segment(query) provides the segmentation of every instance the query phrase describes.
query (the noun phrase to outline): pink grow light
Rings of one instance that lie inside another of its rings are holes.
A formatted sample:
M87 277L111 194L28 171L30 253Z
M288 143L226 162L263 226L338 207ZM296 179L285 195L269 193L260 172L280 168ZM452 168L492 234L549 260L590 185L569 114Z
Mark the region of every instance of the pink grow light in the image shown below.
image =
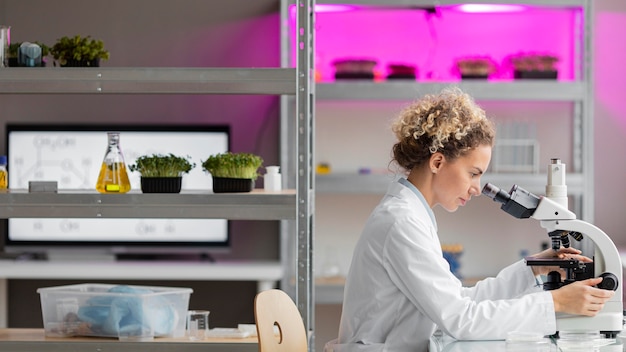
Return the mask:
M520 12L526 10L526 7L521 5L494 4L493 4L464 4L460 5L455 5L454 8L458 11L472 13L479 13L502 12Z
M578 39L576 27L582 24L582 12L577 7L567 11L523 5L507 6L505 12L503 7L492 5L482 5L478 7L440 6L437 14L403 9L354 7L351 11L328 11L315 14L315 62L316 80L323 82L335 81L334 61L345 59L375 59L377 63L374 69L375 77L386 77L389 73L389 65L396 64L416 66L417 81L456 81L461 79L455 69L455 59L469 57L489 57L498 64L497 70L490 76L489 80L512 80L514 75L507 58L522 54L544 54L559 57L557 65L558 80L569 81L576 79L579 58L575 43ZM292 46L292 63L296 62L296 47ZM491 12L466 12L481 9L486 11L485 6ZM291 24L295 27L295 20L293 16Z
M357 8L358 7L349 5L331 4L316 4L315 7L315 11L316 13L323 12L338 12L349 11L357 9Z

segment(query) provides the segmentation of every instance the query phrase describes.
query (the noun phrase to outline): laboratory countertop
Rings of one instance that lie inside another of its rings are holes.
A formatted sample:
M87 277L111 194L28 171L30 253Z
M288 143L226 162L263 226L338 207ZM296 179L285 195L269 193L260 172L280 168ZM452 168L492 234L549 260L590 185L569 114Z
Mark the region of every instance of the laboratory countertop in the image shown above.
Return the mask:
M146 341L132 341L108 338L76 337L63 338L59 337L46 337L43 329L0 329L0 351L23 352L114 352L204 352L219 351L229 352L233 351L252 352L258 351L257 337L251 338L207 338L201 341L191 341L185 337L177 338L156 338Z
M614 339L607 339L603 338L595 340L587 340L572 342L567 344L558 340L546 338L538 343L517 343L509 344L504 340L482 341L461 341L455 340L447 336L437 334L430 339L429 352L525 352L565 352L569 351L586 352L626 352L626 336L619 335Z

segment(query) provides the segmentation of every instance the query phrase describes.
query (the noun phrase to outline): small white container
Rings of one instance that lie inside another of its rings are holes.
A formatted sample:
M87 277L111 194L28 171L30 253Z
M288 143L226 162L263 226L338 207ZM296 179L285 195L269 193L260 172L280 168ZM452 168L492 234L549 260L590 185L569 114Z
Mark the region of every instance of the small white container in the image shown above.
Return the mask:
M267 172L264 176L264 190L267 192L276 192L281 191L282 187L282 178L279 172L279 166L267 166L266 169Z

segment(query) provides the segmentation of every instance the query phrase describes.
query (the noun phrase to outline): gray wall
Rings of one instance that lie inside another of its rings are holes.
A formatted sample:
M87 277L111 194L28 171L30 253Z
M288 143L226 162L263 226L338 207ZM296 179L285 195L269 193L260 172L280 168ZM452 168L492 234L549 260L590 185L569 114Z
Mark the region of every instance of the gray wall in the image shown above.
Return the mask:
M624 98L626 94L626 68L623 64L626 60L626 42L622 39L626 30L626 2L619 0L595 0L594 37L595 44L593 49L595 96L594 125L595 197L595 223L614 239L618 247L626 248L626 224L622 202L626 197L624 182L626 176L626 164L623 159L626 148L626 110L624 106Z
M190 0L179 1L161 0L118 0L96 1L70 0L0 0L0 24L11 25L11 42L36 41L52 46L58 37L80 35L102 39L112 56L100 66L132 67L280 67L279 2L275 0L240 0L218 1ZM266 165L277 164L279 153L279 101L275 96L191 95L0 95L0 139L4 134L5 122L86 123L115 123L230 124L232 133L231 149L236 152L253 152L263 157ZM256 283L231 283L157 282L171 286L184 285L193 289L191 308L234 307L233 294L243 304L232 316L220 318L220 314L211 314L212 325L232 326L239 322L250 322ZM274 221L234 221L231 253L215 255L218 260L256 259L276 260L279 256L278 223ZM10 300L9 325L13 327L29 327L42 325L38 305L36 287L68 283L11 279L9 296ZM0 141L0 153L6 153L4 141ZM263 187L260 178L256 187Z

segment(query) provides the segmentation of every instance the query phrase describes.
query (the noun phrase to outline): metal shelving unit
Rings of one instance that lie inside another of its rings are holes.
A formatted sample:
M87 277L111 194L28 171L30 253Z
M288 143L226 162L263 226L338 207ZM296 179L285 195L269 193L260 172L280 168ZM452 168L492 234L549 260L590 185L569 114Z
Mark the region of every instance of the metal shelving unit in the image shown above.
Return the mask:
M318 0L317 4L334 4L368 6L375 10L377 6L405 8L424 8L471 3L476 4L517 4L556 9L580 8L583 12L578 28L573 29L578 40L573 49L574 60L576 68L573 81L528 80L508 81L462 81L450 82L428 81L391 81L381 82L353 80L355 81L319 82L316 86L316 96L318 101L413 101L415 97L438 92L445 87L452 85L458 86L479 101L542 102L565 102L573 104L573 160L567 177L568 191L576 200L574 206L581 217L587 221L593 221L593 104L591 58L592 39L591 32L593 18L590 0L557 0L548 2L540 0L479 0L475 1L455 0L345 0L341 1L325 0ZM398 176L383 174L358 175L354 174L333 174L316 176L316 191L320 194L384 194L389 183ZM546 174L514 173L488 173L483 178L483 182L491 182L497 184L509 184L513 180L532 192L542 195L545 191ZM322 284L317 287L319 297L326 303L340 303L342 299L342 288L336 285L326 285ZM588 244L583 244L583 250L589 250Z
M591 41L590 29L591 25L590 4L589 0L563 0L550 2L521 0L503 1L492 0L472 1L448 0L439 1L417 0L393 0L389 1L367 0L348 0L344 1L318 0L322 4L350 4L368 6L396 6L400 7L440 6L470 3L493 4L519 4L558 8L582 8L584 12L584 28L579 35L581 42L576 48L579 62L577 80L568 82L543 80L509 81L411 82L401 81L382 82L360 81L321 83L316 84L316 96L319 101L371 101L375 100L384 101L396 100L409 101L426 94L435 93L450 85L456 85L473 96L476 100L491 101L536 102L571 102L575 104L574 113L574 156L572 173L568 174L568 188L573 195L585 195L582 212L587 221L591 221L593 214L592 148L593 127L590 59ZM366 193L380 193L390 177L382 175L325 175L317 177L318 186L317 190L322 193L336 192L345 193L357 193L359 189ZM536 190L545 185L545 175L515 174L490 174L485 177L486 182L502 182L499 180L521 179L528 185Z
M491 0L475 1L448 0L442 1L414 0L393 0L389 1L365 0L354 0L340 1L322 0L317 3L332 4L349 4L369 6L398 6L399 8L412 6L439 6L469 3L496 4L520 4L556 8L583 8L584 20L577 34L580 42L575 45L576 64L577 68L574 81L527 80L523 81L503 81L411 82L383 82L359 81L320 83L316 84L316 96L319 101L368 101L413 100L417 96L438 92L446 86L456 85L480 101L545 102L570 102L574 103L573 160L568 178L568 188L571 194L585 198L580 205L580 212L586 221L593 221L593 132L591 68L591 36L590 31L592 24L591 5L589 0L564 0L551 2L522 0L502 1ZM383 176L353 176L349 178L342 175L316 177L319 183L318 190L323 193L341 190L345 193L355 193L360 188L366 193L374 193L381 190L380 186L388 182ZM486 181L493 179L503 183L512 179L528 181L527 185L542 193L541 184L545 185L545 175L537 176L517 173L513 174L491 174L485 177Z
M290 230L287 236L296 237L297 251L293 254L293 268L297 274L296 301L310 335L310 350L314 349L313 318L312 249L313 183L312 171L313 131L312 117L314 96L312 71L313 23L314 0L283 0L280 9L286 16L288 4L294 4L296 9L299 48L295 67L265 68L53 68L40 69L18 68L0 70L0 94L216 94L281 95L282 105L293 104L291 109L281 108L281 123L288 122L296 133L281 137L281 150L296 151L288 159L281 154L282 169L292 189L276 194L254 192L247 194L216 194L199 192L168 195L133 194L117 195L90 193L43 193L9 192L0 194L0 217L127 217L214 218L264 220L291 220ZM292 265L283 258L283 265Z

